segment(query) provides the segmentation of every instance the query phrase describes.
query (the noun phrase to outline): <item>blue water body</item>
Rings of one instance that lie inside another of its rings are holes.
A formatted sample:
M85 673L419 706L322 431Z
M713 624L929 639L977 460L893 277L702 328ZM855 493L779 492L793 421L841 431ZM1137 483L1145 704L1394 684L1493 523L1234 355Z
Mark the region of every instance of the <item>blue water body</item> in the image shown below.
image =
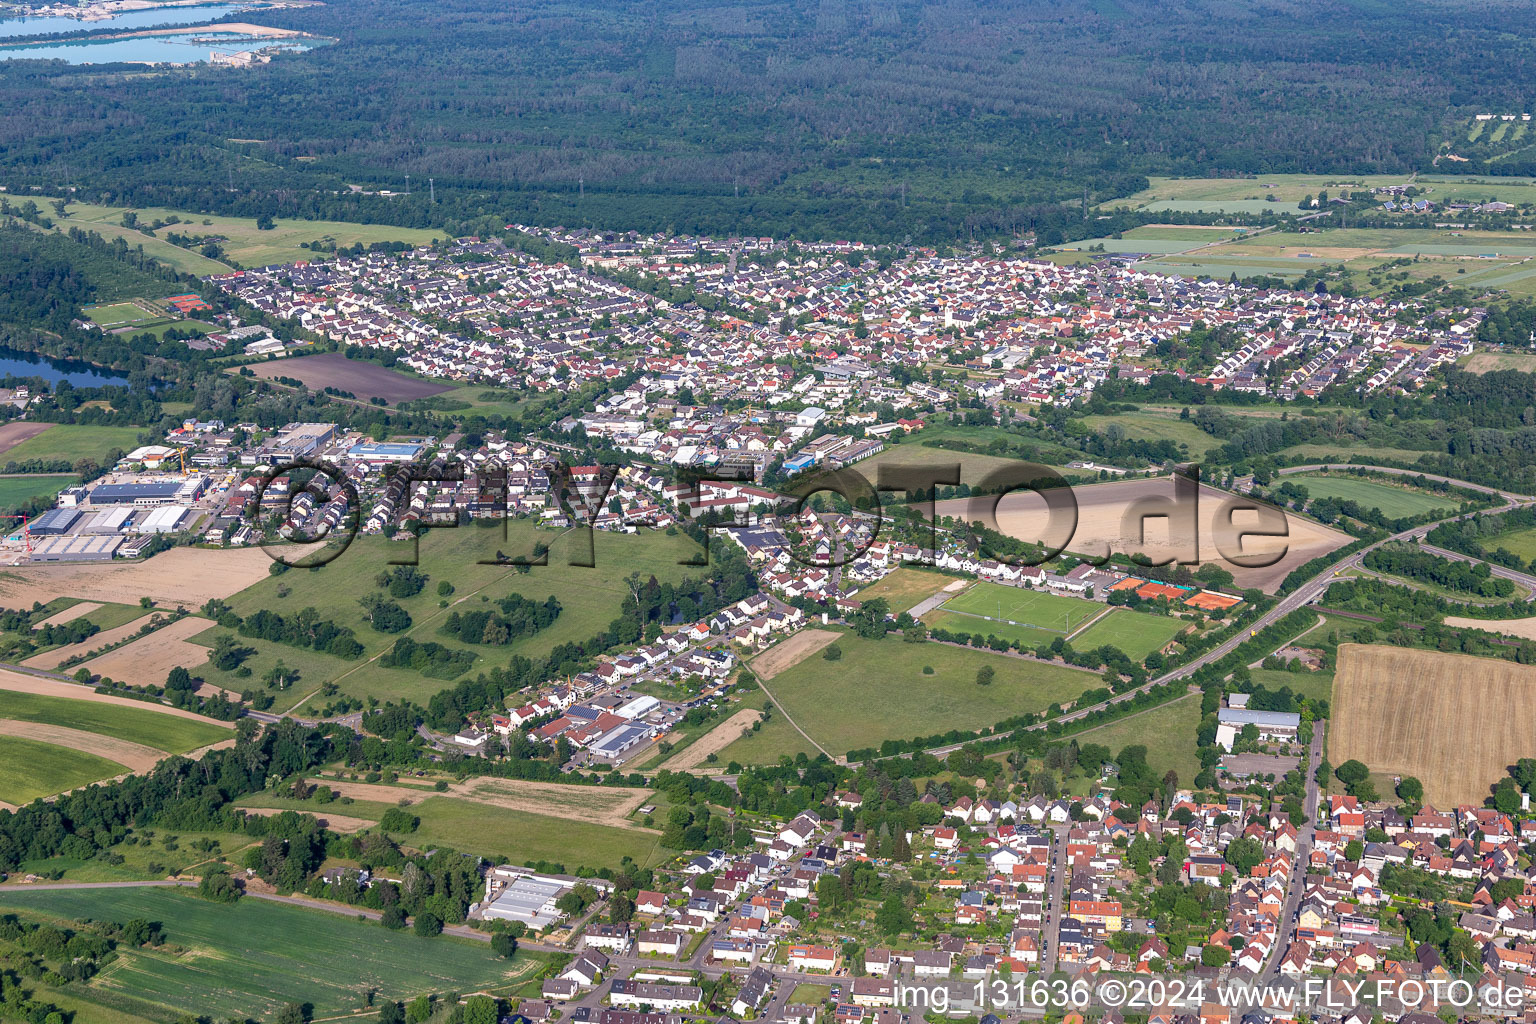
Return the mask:
M223 33L211 26L206 32L198 33L196 42L192 35L162 36L144 36L122 39L98 40L90 39L42 43L36 46L0 47L0 60L37 59L61 59L71 64L140 63L158 64L208 61L211 49L226 53L269 48L308 49L314 43L300 39L252 38L239 33ZM220 36L216 43L207 42L207 36Z
M0 20L0 39L17 39L32 36L57 35L89 30L132 30L156 27L206 23L229 14L250 9L249 5L224 4L130 11L105 19L89 21L65 17L35 17L5 20Z
M8 376L41 378L52 384L67 380L72 386L83 387L127 386L128 382L126 378L84 362L69 360L58 360L31 353L0 346L0 380Z

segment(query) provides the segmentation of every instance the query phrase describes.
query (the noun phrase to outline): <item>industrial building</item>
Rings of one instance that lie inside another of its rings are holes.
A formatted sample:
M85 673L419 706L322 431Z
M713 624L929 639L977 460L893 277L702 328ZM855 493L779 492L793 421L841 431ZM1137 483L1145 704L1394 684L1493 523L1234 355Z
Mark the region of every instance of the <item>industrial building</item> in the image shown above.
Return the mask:
M118 506L93 513L80 527L78 532L84 534L109 534L121 532L129 521L133 514L133 508L125 506Z
M154 509L132 528L135 533L152 534L177 532L194 513L190 507L175 505L165 505Z
M538 931L558 921L562 915L555 905L557 899L572 888L570 883L557 878L535 875L524 875L506 884L495 898L481 911L485 918L495 920L522 921L530 930Z
M1299 730L1300 718L1298 713L1274 712L1229 707L1218 709L1217 745L1228 751L1232 750L1233 744L1247 725L1255 726L1259 740L1295 741Z
M175 503L189 503L202 496L208 484L208 477L199 475L182 478L168 478L119 483L109 483L94 487L89 496L89 505L131 505L137 507L152 507Z
M34 543L31 554L31 560L45 562L100 561L112 559L124 542L124 538L118 535L106 536L73 536L69 537L49 536Z
M367 462L385 462L402 463L414 461L425 446L415 443L392 443L368 441L359 443L349 448L347 454L350 459Z
M28 531L34 536L52 536L66 534L83 515L81 511L69 508L55 508L30 521Z

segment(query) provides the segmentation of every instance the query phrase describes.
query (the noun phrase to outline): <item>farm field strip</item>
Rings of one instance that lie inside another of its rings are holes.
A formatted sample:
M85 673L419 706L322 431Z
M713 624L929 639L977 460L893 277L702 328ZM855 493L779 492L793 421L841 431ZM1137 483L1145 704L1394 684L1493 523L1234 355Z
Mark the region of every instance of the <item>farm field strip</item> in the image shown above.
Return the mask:
M266 1019L287 1002L311 1002L317 1020L355 1012L361 1005L360 990L373 988L389 999L407 999L426 992L499 990L527 978L544 961L527 952L510 962L495 958L487 944L451 938L425 939L406 931L395 932L342 915L248 898L232 905L210 903L173 888L139 888L0 892L0 908L64 920L141 918L162 922L171 945L163 949L128 951L78 990L81 996L118 993L176 1011L228 1017Z
M79 699L0 689L0 718L62 727L121 740L166 753L185 753L231 737L232 725L194 716L192 720L163 712L176 710L164 706L122 698L122 706L86 698L103 697L86 688L57 684L79 692Z
M164 751L106 734L29 721L16 720L0 717L0 736L7 737L6 742L16 739L25 739L102 757L112 761L133 772L146 772L168 755Z
M1479 805L1511 764L1536 750L1536 669L1506 661L1377 645L1342 644L1332 692L1329 758L1335 765L1349 759L1361 760L1374 772L1417 776L1423 784L1427 801L1441 808L1466 803ZM1498 715L1487 715L1487 708L1501 709Z
M171 669L178 667L191 669L207 661L208 649L192 642L190 638L207 630L210 621L196 616L187 616L130 643L84 663L82 667L96 675L135 685L163 685Z
M226 598L269 577L270 557L258 547L217 550L177 547L144 561L119 561L107 564L60 563L0 569L0 604L10 607L30 607L34 600L44 604L65 596L107 603L137 605L145 595L164 607L198 607L211 598Z
M8 736L0 746L0 799L15 806L23 805L39 797L49 796L123 774L126 769L124 765L95 754L21 736Z
M28 658L21 662L23 667L53 670L71 657L99 649L110 644L118 643L134 635L154 618L155 612L146 612L138 618L114 629L101 631L82 641L62 646Z

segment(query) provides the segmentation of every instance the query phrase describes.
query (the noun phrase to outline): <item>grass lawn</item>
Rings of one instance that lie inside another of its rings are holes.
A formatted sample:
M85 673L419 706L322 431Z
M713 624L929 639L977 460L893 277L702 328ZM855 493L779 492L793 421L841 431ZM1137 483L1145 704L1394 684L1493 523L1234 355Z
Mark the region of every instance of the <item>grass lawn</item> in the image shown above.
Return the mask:
M17 509L36 498L45 497L52 499L59 491L75 482L76 478L71 474L41 474L33 475L0 477L0 510Z
M499 862L526 863L542 860L563 863L569 873L582 866L616 868L627 854L643 867L664 863L675 854L660 845L658 832L579 822L508 809L446 796L429 796L409 809L422 820L416 833L394 835L397 842L421 849L444 848L493 857ZM332 804L336 814L348 814L348 808Z
M796 985L791 994L789 1002L793 1004L817 1004L825 1001L831 997L831 986L805 983L801 983Z
M333 242L342 248L361 242L365 247L373 242L400 241L423 246L444 234L434 230L341 222L276 219L271 230L258 230L254 218L198 214L153 207L134 207L140 223L145 225L177 215L182 222L159 230L160 239L121 227L122 215L129 207L111 207L82 203L71 203L61 224L99 230L108 235L120 234L134 244L142 240L150 254L160 257L159 251L151 251L153 242L180 254L178 262L221 269L198 269L191 271L202 274L223 272L227 268L192 251L178 249L162 239L168 231L201 239L217 236L228 255L246 267L310 259L321 254L300 247L299 242Z
M1117 609L1095 622L1071 641L1075 649L1088 650L1105 645L1117 647L1133 660L1139 662L1152 652L1161 648L1184 628L1186 623L1173 617L1138 612L1125 609Z
M135 303L130 301L81 308L87 318L102 328L109 330L140 323L156 321L162 318L145 310Z
M149 334L162 341L166 333L173 329L178 330L186 334L204 335L218 331L218 327L212 323L195 319L184 319L164 322L139 330L130 331L128 336L136 336L140 334Z
M944 629L953 632L995 636L1033 648L1064 636L1061 632L983 618L979 616L939 610L924 615L923 620L930 628Z
M1333 671L1307 672L1293 673L1283 670L1251 669L1251 677L1255 683L1261 684L1269 690L1277 691L1283 687L1289 687L1293 692L1306 697L1310 700L1330 700L1334 675ZM1305 647L1308 638L1304 638L1299 642Z
M37 987L36 998L41 1002L51 1003L63 1010L70 1024L160 1024L147 1017L137 1015L124 1010L88 1001L79 995L79 989L72 986L66 989L54 988L44 984Z
M780 714L775 714L749 735L733 742L720 752L718 762L727 766L734 761L743 765L777 764L782 756L793 758L802 753L810 757L818 756L819 751Z
M1431 453L1423 450L1383 447L1371 447L1358 442L1343 442L1339 443L1312 443L1296 445L1283 449L1278 454L1297 459L1316 461L1352 462L1370 464L1378 460L1387 460L1413 466L1424 456Z
M1233 201L1260 200L1272 194L1277 202L1269 207L1278 212L1285 209L1295 210L1298 200L1325 188L1336 191L1345 182L1366 186L1409 183L1406 176L1388 176L1293 174L1269 174L1254 178L1150 177L1148 188L1127 198L1112 200L1103 205L1111 208L1126 205L1135 208L1160 201L1228 200Z
M1079 598L1061 596L1045 591L980 582L976 586L946 601L942 610L974 616L984 616L1010 623L1066 634L1104 610L1102 605Z
M83 618L97 625L103 631L118 627L143 617L146 613L144 609L137 605L107 603L85 614Z
M72 463L82 458L91 458L105 465L107 455L113 448L129 451L138 446L138 438L142 428L86 425L56 424L34 437L20 443L5 453L4 461L21 463L31 459L66 461Z
M563 642L587 639L604 629L616 616L628 588L624 581L631 572L673 582L708 571L677 564L695 556L698 547L686 537L650 531L632 535L599 532L595 534L591 568L569 565L571 557L585 557L585 530L560 533L537 529L530 521L510 520L505 538L498 523L432 531L420 541L418 569L431 578L420 594L397 601L412 616L412 627L400 635L477 654L467 673L472 675L519 654L538 659ZM379 591L374 577L390 568L389 562L410 557L410 544L365 535L333 561L319 568L294 570L263 580L229 599L231 606L243 617L265 607L288 615L313 605L334 622L352 628L368 653L354 661L278 644L239 638L259 653L246 662L254 674L243 679L205 664L191 670L213 684L239 690L255 685L278 658L301 673L299 684L278 697L279 705L300 700L326 681L337 681L346 695L422 699L452 684L452 680L425 678L405 668L385 668L369 660L392 645L398 636L376 633L366 621L358 599ZM561 614L550 627L504 646L468 645L440 631L450 612L494 608L493 602L514 592L540 602L553 594L562 604ZM501 551L510 556L531 556L536 542L550 544L549 563L522 573L506 565L477 564ZM449 608L441 608L437 587L442 580L454 585ZM194 639L209 645L223 630L214 626Z
M883 452L857 463L851 468L873 482L878 482L880 465L896 467L960 466L960 479L962 483L975 484L997 468L1015 464L1016 460L994 455L969 453L930 446L921 442L936 439L939 435L930 428L901 443L888 446ZM900 495L892 494L889 498L896 499Z
M658 832L557 818L439 794L423 785L420 797L413 797L409 811L421 819L417 832L391 834L402 845L424 850L446 848L510 863L530 863L542 860L563 863L570 872L582 866L617 868L626 854L644 866L654 866L672 858L673 852L660 846ZM237 807L289 809L324 819L328 814L377 822L396 804L377 801L340 799L325 804L258 793L237 800ZM573 787L571 800L590 799L604 791ZM658 806L665 807L665 800L653 800Z
M1101 435L1112 425L1119 426L1126 438L1137 440L1170 440L1181 446L1190 455L1200 455L1211 448L1219 446L1221 442L1198 428L1193 422L1179 419L1177 413L1167 415L1151 412L1138 412L1084 417L1084 422Z
M105 882L139 880L158 880L210 861L231 858L235 852L260 842L259 838L236 833L208 832L178 832L157 828L142 830L110 848L110 852L124 857L124 864L114 865L102 859L78 860L61 856L42 860L24 861L20 867L21 872L41 873L63 871L65 880L79 882ZM198 850L192 844L204 840L217 845L214 849ZM146 831L155 833L146 845L141 845L139 841Z
M115 737L171 753L182 753L233 737L233 732L229 729L151 710L147 706L144 710L89 701L3 690L0 694L0 718L56 725Z
M855 598L862 602L877 598L886 599L893 614L908 610L953 582L955 578L936 571L904 567L897 569L880 580L859 590Z
M318 1020L361 1010L365 991L375 989L382 998L408 1000L422 993L502 991L532 976L544 962L536 954L521 953L511 962L494 957L487 944L448 937L420 938L408 931L395 932L347 916L248 898L232 905L210 903L183 892L161 888L0 892L0 907L63 920L141 918L162 923L168 943L157 950L119 951L119 959L90 981L71 988L82 997L121 995L168 1010L219 1017L270 1019L286 1002L308 1002Z
M1483 546L1489 550L1496 550L1501 547L1528 561L1536 559L1536 527L1502 533L1482 540Z
M1390 518L1401 518L1439 511L1453 511L1459 504L1453 497L1434 494L1417 488L1347 475L1308 474L1290 475L1282 479L1304 486L1312 498L1330 498L1355 501L1365 508L1375 508Z
M849 634L836 641L844 654L835 664L815 655L775 677L768 686L773 701L832 753L878 745L886 739L906 739L960 729L977 729L1022 713L1043 711L1053 704L1069 702L1086 689L1101 684L1098 675L980 650L931 643L912 645L893 637L871 641ZM976 676L982 666L990 666L996 674L992 685L977 685ZM925 666L934 669L932 676L922 673ZM720 757L729 760L729 748Z
M1181 786L1190 786L1199 770L1195 735L1200 721L1201 696L1192 694L1145 712L1083 732L1071 734L1078 742L1101 744L1117 755L1125 746L1142 745L1147 748L1147 763L1159 778L1170 769L1177 772Z
M59 793L93 782L123 774L126 769L121 764L87 753L19 737L6 737L0 744L0 801L20 806L38 797Z

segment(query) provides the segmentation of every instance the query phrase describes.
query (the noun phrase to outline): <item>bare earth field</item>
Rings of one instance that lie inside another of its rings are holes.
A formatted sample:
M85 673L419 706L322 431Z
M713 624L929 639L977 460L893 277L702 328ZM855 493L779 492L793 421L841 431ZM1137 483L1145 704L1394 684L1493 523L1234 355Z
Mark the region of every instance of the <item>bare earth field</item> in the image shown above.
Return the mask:
M1462 367L1469 373L1481 374L1497 370L1511 369L1526 372L1536 371L1536 355L1525 353L1477 352L1468 358Z
M38 629L50 625L63 625L104 606L98 602L80 602L48 618L37 624L33 629Z
M66 596L107 603L136 604L144 595L167 607L198 607L211 598L226 598L267 577L271 559L259 548L204 549L177 547L143 561L123 561L106 564L56 564L13 567L0 571L0 606L29 608L36 600L45 603Z
M1353 757L1376 773L1415 775L1423 784L1427 801L1442 809L1465 803L1480 806L1492 787L1520 757L1536 756L1536 668L1499 660L1375 645L1342 644L1332 692L1332 719L1328 731L1330 761L1336 765Z
M750 662L750 666L762 679L769 680L835 641L841 634L827 630L805 629L756 657Z
M1186 557L1193 549L1202 563L1213 561L1232 572L1238 585L1273 592L1293 568L1348 542L1348 536L1303 518L1286 513L1288 537L1249 536L1241 540L1241 556L1275 559L1272 565L1248 569L1228 562L1217 548L1216 527L1226 519L1223 509L1230 499L1248 505L1250 500L1202 484L1197 508L1191 520L1198 535L1197 547L1185 524L1172 525L1168 518L1145 518L1145 543L1141 542L1133 508L1141 499L1173 499L1174 485L1170 476L1093 484L1074 488L1079 518L1067 550L1093 557L1103 557L1110 551L1145 554L1152 558ZM999 531L1022 540L1061 543L1062 532L1048 532L1049 516L1043 499L1031 492L1020 492L1004 497L995 508ZM989 496L938 501L935 514L973 521L984 520L994 501ZM1231 523L1239 530L1260 528L1259 512L1245 510L1234 513Z
M190 642L189 638L209 628L209 620L194 616L188 616L131 643L85 663L81 666L98 675L135 685L163 685L171 669L176 667L191 668L208 661L209 648Z
M505 809L556 818L624 828L639 829L627 816L654 796L650 790L587 787L548 783L481 778L452 784L443 792L408 787L326 780L318 780L343 796L372 802L397 803L403 798L415 803L432 796L446 796Z
M161 704L94 692L90 687L45 678L0 668L0 689L16 692L27 693L112 704L165 714L233 729L233 723L220 722L191 712Z
M15 420L0 425L0 455L23 442L39 435L49 428L53 424Z
M1526 639L1536 639L1536 617L1499 620L1483 619L1465 617L1449 616L1444 619L1444 624L1451 627L1481 630Z
M301 381L312 390L319 390L329 386L351 392L362 399L379 398L393 404L438 394L451 389L451 385L409 376L368 361L348 359L342 353L327 353L256 364L250 367L257 376L266 378L287 377Z
M727 746L741 738L744 730L748 730L763 715L758 709L742 709L659 766L659 770L688 771L703 765L710 754L717 754Z
M34 740L88 753L113 761L136 773L146 772L170 754L150 747L106 735L47 724L0 719L0 735Z
M153 618L154 612L146 614L117 628L101 631L81 642L65 645L28 658L20 663L25 667L52 670L71 657L98 649L109 644L119 642L133 635ZM202 628L207 628L205 623Z

